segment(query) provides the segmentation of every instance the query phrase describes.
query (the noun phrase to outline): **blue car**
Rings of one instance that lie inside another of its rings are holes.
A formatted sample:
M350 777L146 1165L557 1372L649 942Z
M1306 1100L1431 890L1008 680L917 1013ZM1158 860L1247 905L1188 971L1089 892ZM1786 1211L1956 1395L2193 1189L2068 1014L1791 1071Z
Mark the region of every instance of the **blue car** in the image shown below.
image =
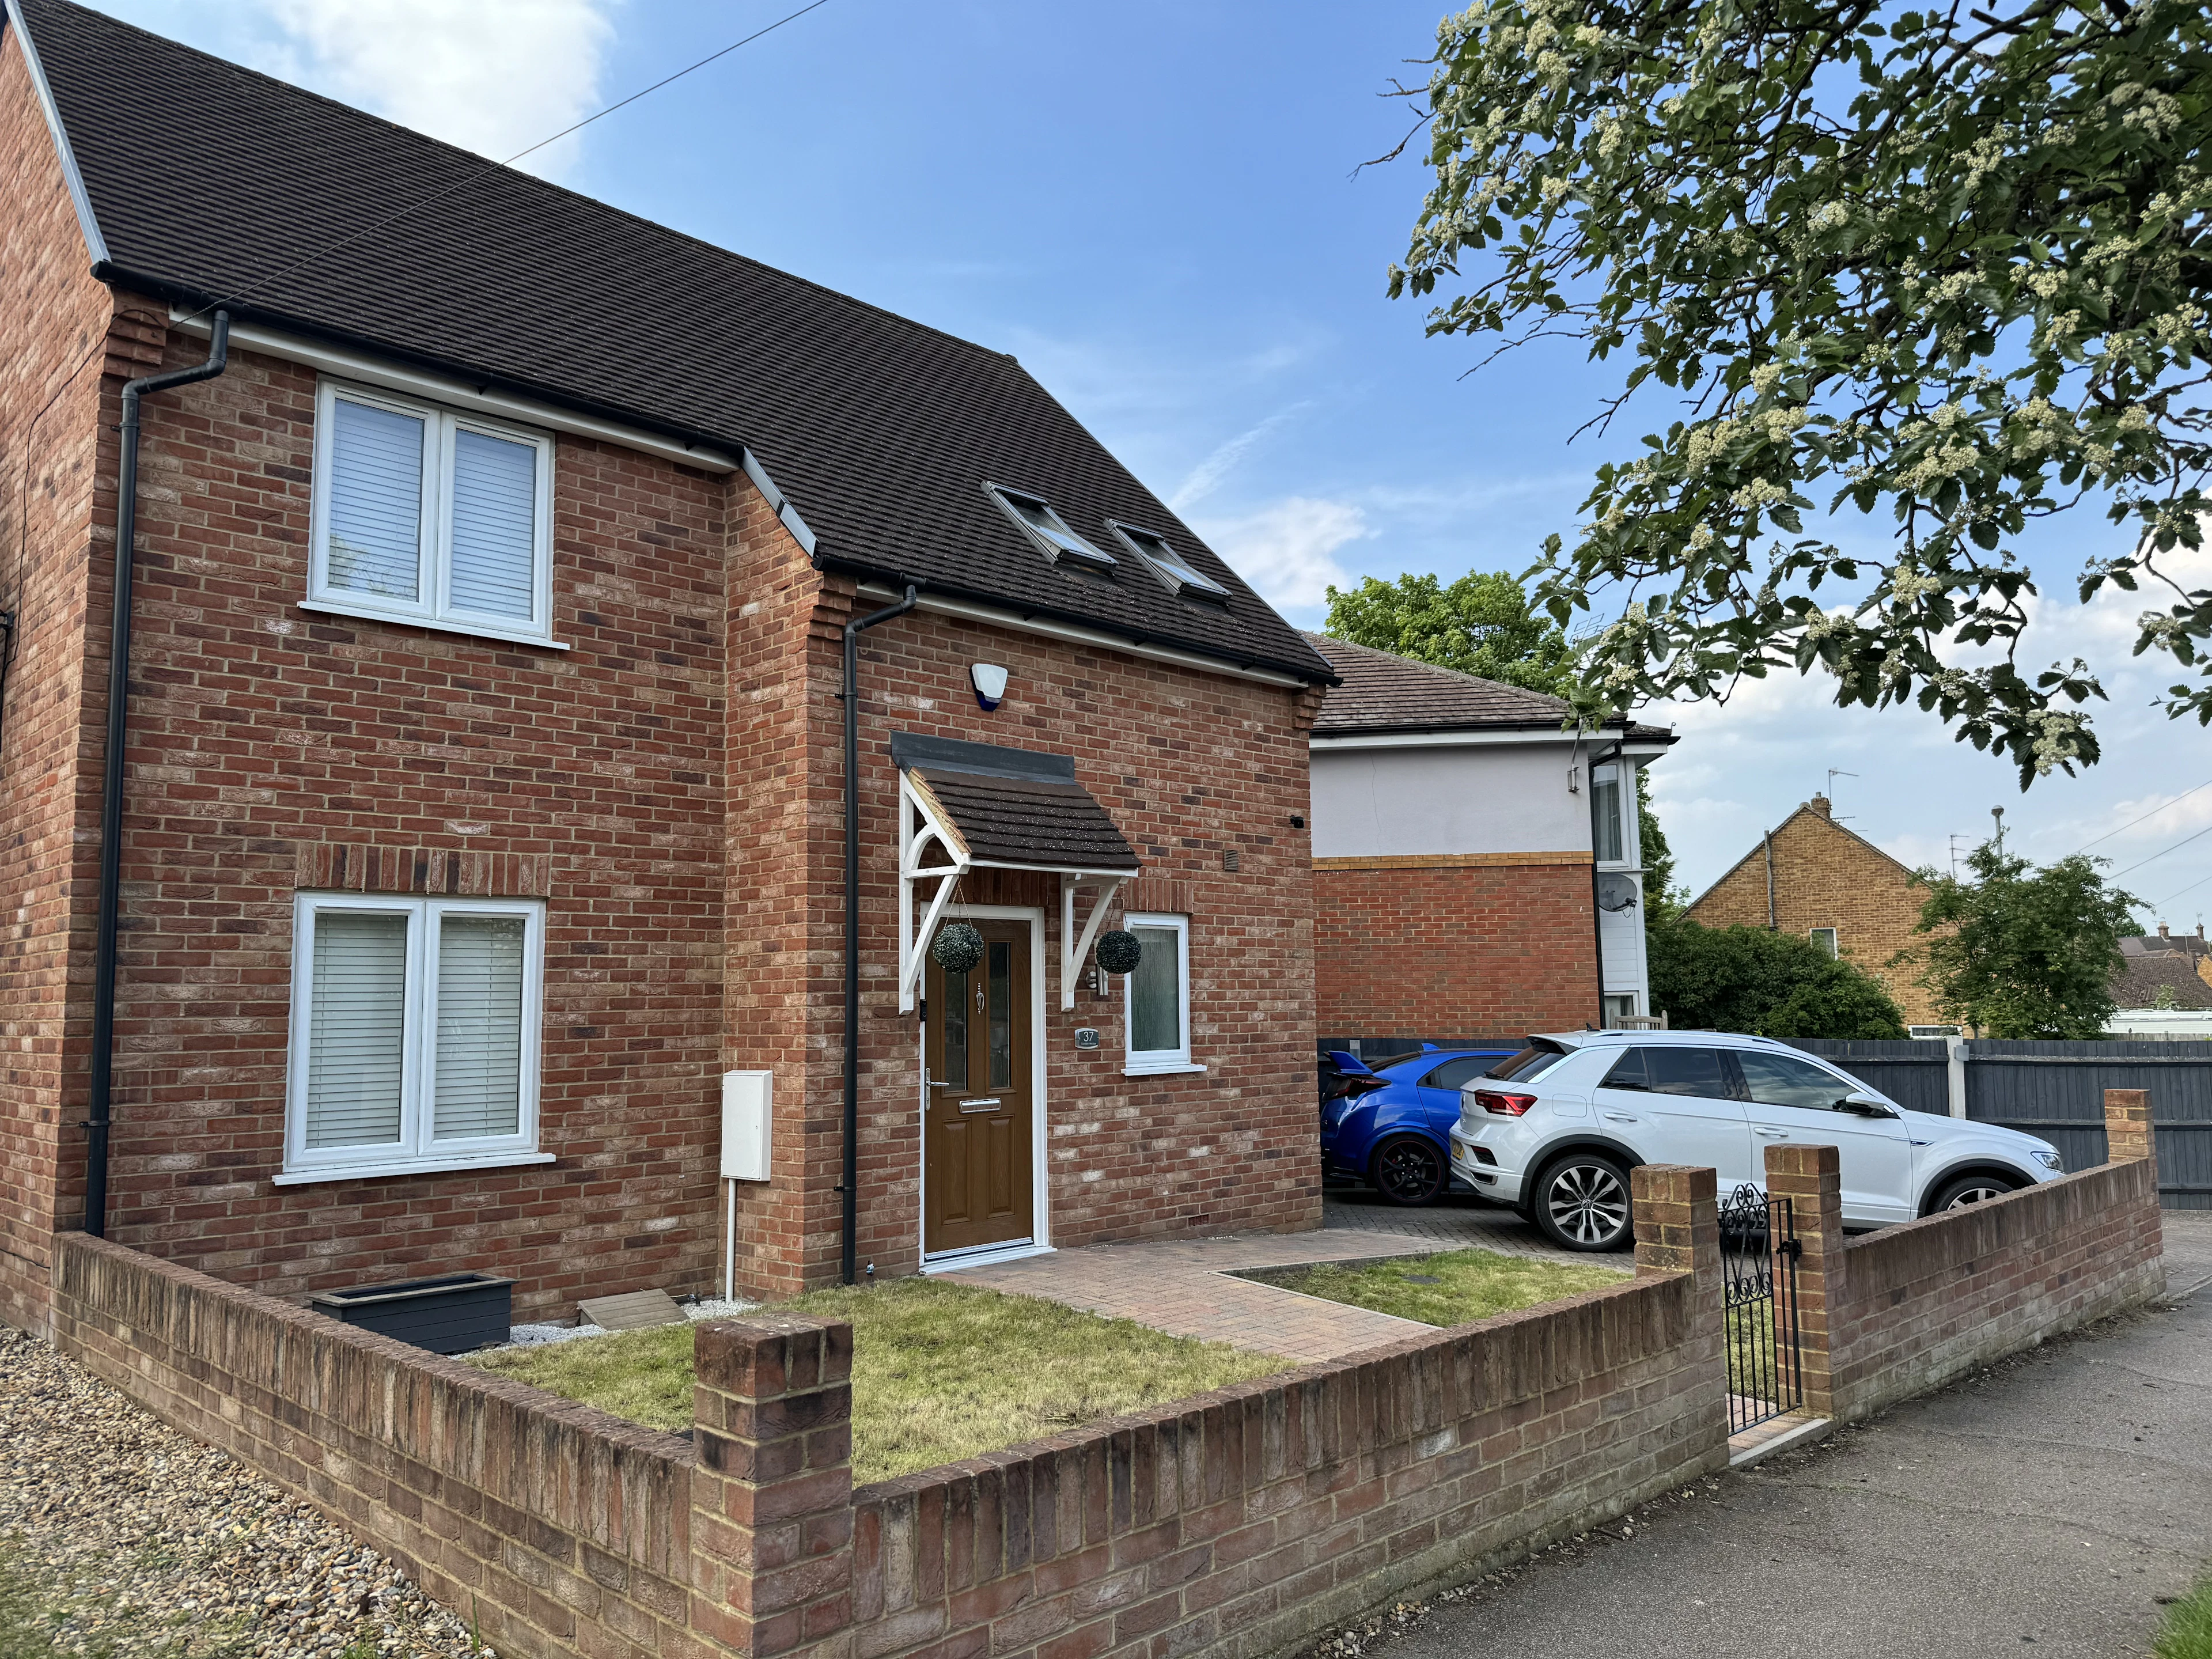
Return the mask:
M1368 1182L1391 1203L1409 1206L1430 1204L1457 1182L1451 1173L1449 1133L1459 1119L1461 1085L1517 1051L1514 1049L1445 1049L1425 1044L1418 1054L1396 1057L1373 1069L1346 1051L1331 1050L1322 1066L1321 1137L1324 1176L1350 1176Z

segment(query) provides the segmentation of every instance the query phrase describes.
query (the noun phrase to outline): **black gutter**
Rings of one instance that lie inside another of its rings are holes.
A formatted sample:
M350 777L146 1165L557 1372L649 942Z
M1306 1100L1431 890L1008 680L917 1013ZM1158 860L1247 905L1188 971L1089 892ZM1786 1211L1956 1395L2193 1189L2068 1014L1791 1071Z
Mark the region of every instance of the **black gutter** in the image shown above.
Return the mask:
M917 587L909 582L900 602L847 623L843 631L845 919L842 1206L842 1283L849 1285L856 1281L857 1188L860 1011L860 877L858 686L858 641L860 633L907 613L917 605Z
M218 311L214 318L209 357L200 364L130 380L121 393L120 461L115 546L99 884L87 1159L85 1232L104 1238L106 1228L123 809L131 632L141 399L144 395L215 378L227 368L228 312Z

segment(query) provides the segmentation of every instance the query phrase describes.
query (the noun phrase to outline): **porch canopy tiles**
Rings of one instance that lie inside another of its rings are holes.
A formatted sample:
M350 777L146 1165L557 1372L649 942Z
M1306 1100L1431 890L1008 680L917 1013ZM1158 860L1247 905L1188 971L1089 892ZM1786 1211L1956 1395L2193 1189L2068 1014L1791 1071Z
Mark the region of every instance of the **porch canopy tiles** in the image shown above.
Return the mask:
M963 875L979 868L1042 872L1060 878L1061 1008L1073 1009L1076 978L1121 883L1139 872L1138 857L1102 805L1075 779L1073 757L903 732L892 734L890 749L900 772L899 1006L910 1012L915 1005L926 951ZM1077 892L1088 887L1096 894L1079 931Z

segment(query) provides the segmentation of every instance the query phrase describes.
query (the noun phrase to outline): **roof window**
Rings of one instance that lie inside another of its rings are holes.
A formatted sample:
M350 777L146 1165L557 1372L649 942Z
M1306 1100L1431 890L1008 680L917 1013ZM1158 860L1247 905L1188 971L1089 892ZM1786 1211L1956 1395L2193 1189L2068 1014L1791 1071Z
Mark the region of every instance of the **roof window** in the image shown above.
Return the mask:
M1194 569L1159 533L1109 518L1107 525L1115 538L1141 558L1171 591L1182 595L1217 604L1225 603L1229 596L1227 588Z
M1048 558L1056 564L1064 561L1080 568L1110 574L1119 562L1111 555L1074 533L1045 499L987 482L985 488L990 495Z

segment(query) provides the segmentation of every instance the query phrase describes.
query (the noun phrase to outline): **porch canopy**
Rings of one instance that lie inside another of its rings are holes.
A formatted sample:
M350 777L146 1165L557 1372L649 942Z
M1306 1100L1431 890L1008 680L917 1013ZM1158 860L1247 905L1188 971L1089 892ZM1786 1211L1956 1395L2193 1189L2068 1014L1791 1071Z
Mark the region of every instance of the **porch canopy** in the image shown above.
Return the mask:
M898 732L890 738L890 751L900 774L899 890L900 1008L908 1012L915 1006L926 951L962 877L972 869L1031 870L1060 878L1062 1010L1073 1008L1075 981L1121 884L1141 869L1137 855L1103 805L1075 779L1073 757ZM1079 928L1078 892L1086 888L1093 895Z

